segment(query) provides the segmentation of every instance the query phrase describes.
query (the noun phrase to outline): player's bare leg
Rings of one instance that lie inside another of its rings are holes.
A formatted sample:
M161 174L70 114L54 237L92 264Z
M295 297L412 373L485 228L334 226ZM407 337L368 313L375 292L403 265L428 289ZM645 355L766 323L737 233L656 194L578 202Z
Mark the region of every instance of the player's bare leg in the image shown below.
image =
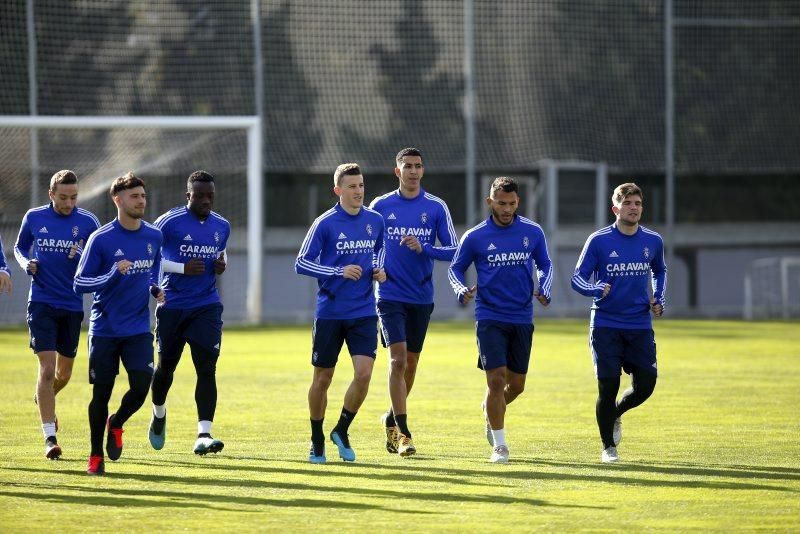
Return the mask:
M494 443L493 451L490 461L494 463L505 463L508 461L509 451L505 440L504 421L506 409L506 403L505 396L507 371L507 367L500 367L486 371L487 384L487 388L485 400L486 412L492 431L493 445Z
M42 351L37 354L39 358L39 370L37 380L37 388L36 399L40 416L41 426L45 440L45 456L49 459L58 459L61 455L61 447L57 444L56 433L55 398L54 385L56 371L56 351Z

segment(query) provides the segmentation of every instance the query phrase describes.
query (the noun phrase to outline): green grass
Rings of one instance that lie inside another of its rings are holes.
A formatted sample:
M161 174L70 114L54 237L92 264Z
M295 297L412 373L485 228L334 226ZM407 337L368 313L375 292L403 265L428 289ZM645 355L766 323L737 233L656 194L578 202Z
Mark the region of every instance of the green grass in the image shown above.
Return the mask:
M387 405L385 349L380 350L370 394L351 428L351 440L359 456L355 464L343 464L329 444L327 466L307 464L308 422L306 395L310 378L309 327L227 330L218 372L220 394L214 434L227 443L222 455L199 458L190 453L196 431L191 360L182 361L167 405L170 413L166 448L154 452L146 441L150 402L126 424L123 458L106 464L106 478L85 475L88 441L86 410L90 396L84 341L71 384L58 396L59 440L66 454L58 463L45 460L36 409L32 401L37 366L22 331L0 331L0 371L3 403L0 412L0 531L300 530L502 530L509 531L614 530L798 530L800 518L800 327L789 323L658 321L659 381L655 394L645 405L626 415L620 465L599 464L600 447L594 420L595 382L588 353L585 321L538 321L537 326L527 390L509 409L506 427L513 461L507 465L489 465L480 407L484 377L475 367L474 331L469 324L437 324L431 327L410 404L410 422L419 454L407 460L385 453L378 418ZM352 368L346 357L340 364L331 389L326 432L337 417ZM111 401L113 410L125 388L123 372Z

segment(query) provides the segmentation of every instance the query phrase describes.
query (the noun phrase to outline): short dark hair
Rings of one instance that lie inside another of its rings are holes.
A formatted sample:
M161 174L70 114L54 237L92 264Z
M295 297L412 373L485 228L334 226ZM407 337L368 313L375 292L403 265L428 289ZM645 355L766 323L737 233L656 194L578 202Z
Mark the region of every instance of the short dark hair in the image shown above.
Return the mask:
M121 191L131 189L138 187L145 187L145 184L143 180L135 175L132 171L130 171L122 176L118 177L113 181L110 189L110 193L112 197L117 195Z
M203 170L198 170L191 173L187 180L187 188L191 189L193 183L198 182L203 182L207 183L209 182L213 183L215 180L213 175Z
M402 162L403 158L407 156L418 156L422 159L422 155L419 149L411 147L404 148L397 153L395 160L398 168Z
M519 191L517 182L511 178L507 177L497 177L491 185L490 190L490 197L493 197L495 193L501 190L507 193L514 192L518 194L518 190Z
M57 172L51 177L49 188L50 191L55 191L58 184L62 184L67 185L73 184L77 184L78 180L76 175L73 171L64 169Z
M343 163L336 168L333 178L334 180L334 185L338 187L340 184L340 180L342 176L354 176L361 175L362 173L358 164L356 163Z
M631 195L638 195L644 202L644 197L640 187L636 184L631 182L621 184L615 188L611 198L613 205L618 206L624 201L624 199Z

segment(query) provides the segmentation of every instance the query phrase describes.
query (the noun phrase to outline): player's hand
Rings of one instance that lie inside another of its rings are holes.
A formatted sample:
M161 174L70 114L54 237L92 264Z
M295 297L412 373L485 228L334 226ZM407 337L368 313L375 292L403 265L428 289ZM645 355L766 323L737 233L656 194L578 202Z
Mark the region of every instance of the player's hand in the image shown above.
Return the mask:
M378 282L381 283L385 282L387 277L384 269L373 268L373 280Z
M32 276L37 274L38 270L39 264L38 260L33 259L35 260L32 260L28 263L27 272L29 274Z
M123 259L116 263L117 267L117 268L120 273L120 274L125 275L133 264L133 263L128 260Z
M82 238L78 243L73 243L70 248L68 255L68 258L71 259L75 258L76 255L78 255L78 251L83 247L84 242Z
M544 295L543 296L537 288L535 291L534 289L533 295L538 301L538 302L544 306L548 306L550 302L548 300Z
M205 263L203 259L197 258L191 258L188 262L184 264L184 275L194 276L203 274L205 270Z
M472 301L475 296L477 290L477 286L472 286L474 287L469 288L466 292L462 294L461 299L461 303L465 305Z
M13 286L10 275L4 271L0 273L0 295L4 291L11 295Z
M606 297L609 293L611 289L611 285L606 283L603 288L603 292L601 296L601 298L602 298Z
M659 303L653 298L651 298L650 302L650 306L651 310L657 318L663 315L663 306Z
M215 274L220 275L225 271L227 265L225 260L224 253L220 253L219 257L214 260L214 268Z
M406 235L402 237L400 242L400 246L406 246L410 249L418 254L422 252L423 248L421 244L416 236Z
M357 265L346 265L343 270L343 278L352 280L356 281L360 279L362 274L362 268Z

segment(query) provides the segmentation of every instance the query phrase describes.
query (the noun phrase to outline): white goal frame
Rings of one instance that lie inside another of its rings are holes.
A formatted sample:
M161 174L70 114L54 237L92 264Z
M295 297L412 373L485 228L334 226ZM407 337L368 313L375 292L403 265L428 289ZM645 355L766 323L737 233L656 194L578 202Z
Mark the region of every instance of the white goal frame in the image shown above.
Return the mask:
M780 299L780 313L782 319L787 320L791 318L790 307L790 299L797 297L789 294L789 267L800 267L800 257L794 256L787 256L785 257L771 257L759 259L752 262L745 275L744 282L745 303L744 304L744 320L752 320L756 318L756 309L754 301L754 285L753 278L759 269L772 268L776 269L778 273L778 280L773 280L777 285L778 292Z
M262 124L259 116L83 116L0 115L0 128L88 129L145 129L168 130L207 130L238 129L247 131L247 265L248 271L247 290L247 322L255 324L260 323L263 317L262 306L263 230L264 226L262 132Z

